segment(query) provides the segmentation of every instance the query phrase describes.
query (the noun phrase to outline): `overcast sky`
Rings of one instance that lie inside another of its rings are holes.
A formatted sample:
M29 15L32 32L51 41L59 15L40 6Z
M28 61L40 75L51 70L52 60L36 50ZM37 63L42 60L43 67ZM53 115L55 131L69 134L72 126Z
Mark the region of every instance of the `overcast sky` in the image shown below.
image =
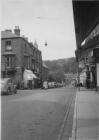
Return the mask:
M49 60L62 58L66 58L75 56L76 43L75 39L74 24L73 17L72 4L72 0L2 0L2 30L12 28L10 29L14 29L14 26L19 26L21 30L21 35L24 35L29 38L29 41L33 42L37 40L39 47L39 48L42 52L42 56L44 60L49 59ZM45 41L47 41L48 45L44 47Z

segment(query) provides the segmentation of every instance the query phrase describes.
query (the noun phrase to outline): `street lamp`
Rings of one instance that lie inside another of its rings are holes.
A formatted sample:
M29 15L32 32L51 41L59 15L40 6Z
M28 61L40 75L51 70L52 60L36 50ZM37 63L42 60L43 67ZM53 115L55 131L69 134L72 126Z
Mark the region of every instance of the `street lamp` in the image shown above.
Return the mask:
M48 45L46 40L45 45L46 47Z

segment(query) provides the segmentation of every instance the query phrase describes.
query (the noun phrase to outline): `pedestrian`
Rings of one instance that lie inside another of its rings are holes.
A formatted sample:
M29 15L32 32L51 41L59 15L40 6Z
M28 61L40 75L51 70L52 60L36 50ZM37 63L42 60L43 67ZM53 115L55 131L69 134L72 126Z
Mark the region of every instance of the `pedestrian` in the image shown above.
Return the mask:
M32 81L32 89L34 89L34 78Z
M20 82L18 81L17 85L17 89L20 89Z

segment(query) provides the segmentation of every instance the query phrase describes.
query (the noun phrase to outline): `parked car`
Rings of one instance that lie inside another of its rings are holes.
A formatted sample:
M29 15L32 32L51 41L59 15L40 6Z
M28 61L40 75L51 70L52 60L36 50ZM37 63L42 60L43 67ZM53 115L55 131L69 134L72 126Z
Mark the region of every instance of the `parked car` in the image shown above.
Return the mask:
M57 82L48 82L48 87L50 88L54 88L58 87Z
M45 81L43 83L43 89L48 89L48 83L49 82Z
M53 88L54 86L53 82L48 82L48 88Z
M17 93L17 89L16 85L15 85L13 80L10 78L1 78L1 95L5 95L16 94Z
M58 83L58 87L63 87L63 83Z

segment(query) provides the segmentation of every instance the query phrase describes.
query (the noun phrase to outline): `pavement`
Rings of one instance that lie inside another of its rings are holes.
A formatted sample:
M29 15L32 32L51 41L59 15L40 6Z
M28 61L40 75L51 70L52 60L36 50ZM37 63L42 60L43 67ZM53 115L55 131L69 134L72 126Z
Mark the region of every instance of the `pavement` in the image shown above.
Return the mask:
M72 140L99 140L99 91L96 92L95 90L89 90L82 88L81 87L80 91L77 90L76 98L75 103L74 114L73 123L72 136Z

